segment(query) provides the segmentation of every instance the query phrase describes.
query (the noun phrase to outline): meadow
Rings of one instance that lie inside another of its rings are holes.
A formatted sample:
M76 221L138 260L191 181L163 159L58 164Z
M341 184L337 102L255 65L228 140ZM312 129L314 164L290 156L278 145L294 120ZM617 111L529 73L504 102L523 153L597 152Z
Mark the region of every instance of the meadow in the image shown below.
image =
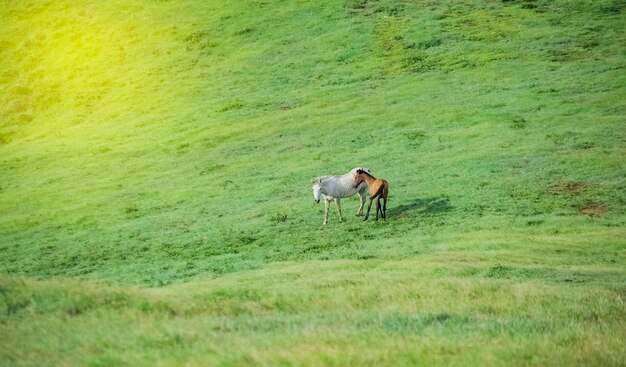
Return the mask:
M481 365L506 366L548 365L625 366L626 355L626 2L621 0L584 1L556 0L462 1L396 0L242 1L2 1L0 17L0 366L210 366ZM362 165L391 183L386 221L362 221L356 213L358 198L342 200L345 222L339 223L333 206L323 227L323 204L314 205L310 179L323 174L341 174Z

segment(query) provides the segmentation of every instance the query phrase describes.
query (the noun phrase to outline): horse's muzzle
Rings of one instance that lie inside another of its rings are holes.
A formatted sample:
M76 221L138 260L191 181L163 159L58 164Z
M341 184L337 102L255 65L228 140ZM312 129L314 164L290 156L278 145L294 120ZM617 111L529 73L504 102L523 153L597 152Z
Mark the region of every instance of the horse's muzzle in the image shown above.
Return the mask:
M314 198L314 202L317 203L321 202L320 201L319 199L315 200Z

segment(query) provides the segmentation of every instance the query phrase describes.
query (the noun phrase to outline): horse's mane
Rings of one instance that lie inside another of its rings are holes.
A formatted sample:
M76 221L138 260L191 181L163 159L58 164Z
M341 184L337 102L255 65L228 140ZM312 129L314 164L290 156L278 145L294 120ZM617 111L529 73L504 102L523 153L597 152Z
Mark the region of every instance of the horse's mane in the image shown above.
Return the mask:
M370 177L375 179L375 178L372 174L367 171L363 169L358 169L356 174L363 173Z
M319 176L314 178L311 182L312 186L313 185L319 182L320 184L322 180L326 178L331 177L327 175L325 176Z

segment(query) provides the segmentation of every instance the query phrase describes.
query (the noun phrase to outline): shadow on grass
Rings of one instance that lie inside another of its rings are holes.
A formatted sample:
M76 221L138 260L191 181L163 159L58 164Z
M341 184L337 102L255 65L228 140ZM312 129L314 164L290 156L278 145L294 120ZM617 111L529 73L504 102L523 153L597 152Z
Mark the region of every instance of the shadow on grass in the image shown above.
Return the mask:
M415 199L411 202L397 206L390 207L387 212L389 216L393 215L398 217L413 215L418 215L431 216L440 215L451 211L453 207L451 206L448 198L442 197L435 197L422 199L421 198Z

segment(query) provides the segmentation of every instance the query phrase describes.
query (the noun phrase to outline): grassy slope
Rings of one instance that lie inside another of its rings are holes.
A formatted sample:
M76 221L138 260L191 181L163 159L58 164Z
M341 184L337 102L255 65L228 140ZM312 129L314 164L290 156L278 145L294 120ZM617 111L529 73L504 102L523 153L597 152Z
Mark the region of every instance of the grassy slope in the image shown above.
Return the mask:
M0 259L2 301L7 311L2 316L0 358L8 364L56 364L183 363L276 363L298 360L305 364L413 363L417 362L543 364L618 364L623 362L625 273L624 148L626 22L623 2L470 2L328 1L295 4L290 2L147 2L23 2L4 5L0 11ZM362 223L352 216L356 200L344 203L347 222L321 228L322 208L311 205L310 177L341 172L363 164L391 182L390 219L383 223ZM597 217L578 214L585 207L602 207L607 213Z

